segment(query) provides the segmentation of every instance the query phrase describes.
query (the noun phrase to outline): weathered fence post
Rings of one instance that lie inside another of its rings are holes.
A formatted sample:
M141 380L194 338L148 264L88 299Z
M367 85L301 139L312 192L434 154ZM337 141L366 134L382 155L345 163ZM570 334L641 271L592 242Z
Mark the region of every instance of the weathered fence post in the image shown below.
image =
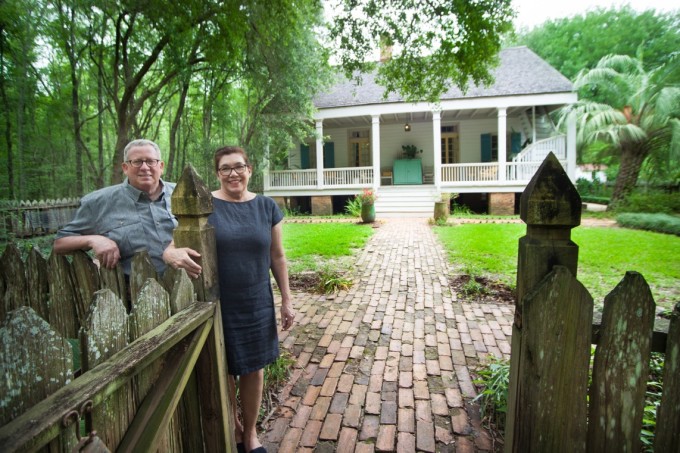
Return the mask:
M654 448L654 452L666 452L680 449L680 303L677 303L672 313L666 346L663 381L664 389L662 395L661 405L657 415L657 421Z
M587 406L586 401L587 376L590 344L589 326L592 321L592 299L583 286L575 280L578 258L578 246L571 241L571 229L580 224L581 204L580 197L556 157L550 152L522 195L520 203L520 216L527 225L527 234L519 240L516 306L512 337L511 365L505 450L509 452L540 451L585 451ZM553 354L562 354L573 360L573 370L558 364ZM567 412L576 412L567 420L557 420ZM586 334L580 334L578 328L583 329ZM570 325L580 325L576 330Z
M172 212L178 219L179 225L173 235L176 247L190 247L201 254L202 275L193 282L199 300L215 302L214 326L199 357L196 367L203 418L203 435L206 451L235 451L235 442L233 436L234 422L227 391L227 372L219 297L215 235L213 227L207 223L208 216L213 211L211 194L192 166L188 165L184 170L172 196Z

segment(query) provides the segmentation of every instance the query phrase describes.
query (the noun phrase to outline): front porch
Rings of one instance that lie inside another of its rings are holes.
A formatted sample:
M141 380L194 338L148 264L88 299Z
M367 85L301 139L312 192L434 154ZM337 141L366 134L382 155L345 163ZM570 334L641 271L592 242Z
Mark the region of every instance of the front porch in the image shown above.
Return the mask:
M366 188L377 190L385 186L419 185L431 187L437 195L442 192L464 193L468 192L522 192L531 179L543 160L550 152L554 153L568 173L570 169L565 136L561 135L536 142L528 146L508 162L488 162L445 164L435 163L434 168L420 165L422 173L417 183L409 182L400 184L395 178L393 167L382 162L375 166L268 171L265 175L265 191L268 196L309 196L355 194Z

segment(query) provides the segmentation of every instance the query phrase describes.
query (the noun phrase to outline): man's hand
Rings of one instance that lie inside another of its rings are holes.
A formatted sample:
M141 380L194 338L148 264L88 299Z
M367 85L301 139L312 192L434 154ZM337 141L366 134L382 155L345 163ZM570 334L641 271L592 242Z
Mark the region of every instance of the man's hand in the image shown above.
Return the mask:
M172 242L165 250L163 254L163 261L174 269L185 269L189 277L193 279L197 278L200 274L203 268L193 260L201 257L201 255L193 249L185 247L181 248L176 248Z
M121 257L118 245L112 240L103 236L94 236L94 235L89 238L89 244L96 256L101 266L111 269L115 268Z

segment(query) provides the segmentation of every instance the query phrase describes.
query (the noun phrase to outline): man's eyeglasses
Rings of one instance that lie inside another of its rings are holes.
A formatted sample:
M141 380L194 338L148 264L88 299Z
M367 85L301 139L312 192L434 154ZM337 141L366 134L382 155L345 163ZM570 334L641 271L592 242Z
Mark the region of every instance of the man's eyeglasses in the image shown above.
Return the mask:
M134 160L130 160L126 162L136 168L140 168L142 165L146 163L148 167L152 168L157 166L160 161L159 159L138 159Z
M222 167L218 169L219 173L223 176L227 176L231 175L232 171L237 172L235 173L239 175L243 174L248 167L247 165L237 165L239 166L231 167Z

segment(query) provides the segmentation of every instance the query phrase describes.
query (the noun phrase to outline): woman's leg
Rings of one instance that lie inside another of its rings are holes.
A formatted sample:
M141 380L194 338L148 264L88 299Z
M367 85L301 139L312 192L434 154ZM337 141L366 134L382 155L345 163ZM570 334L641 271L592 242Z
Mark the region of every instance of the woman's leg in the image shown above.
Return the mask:
M262 399L263 385L263 369L244 375L240 376L239 381L240 397L242 406L243 426L243 442L247 453L256 448L262 446L257 437L257 433L256 426Z

